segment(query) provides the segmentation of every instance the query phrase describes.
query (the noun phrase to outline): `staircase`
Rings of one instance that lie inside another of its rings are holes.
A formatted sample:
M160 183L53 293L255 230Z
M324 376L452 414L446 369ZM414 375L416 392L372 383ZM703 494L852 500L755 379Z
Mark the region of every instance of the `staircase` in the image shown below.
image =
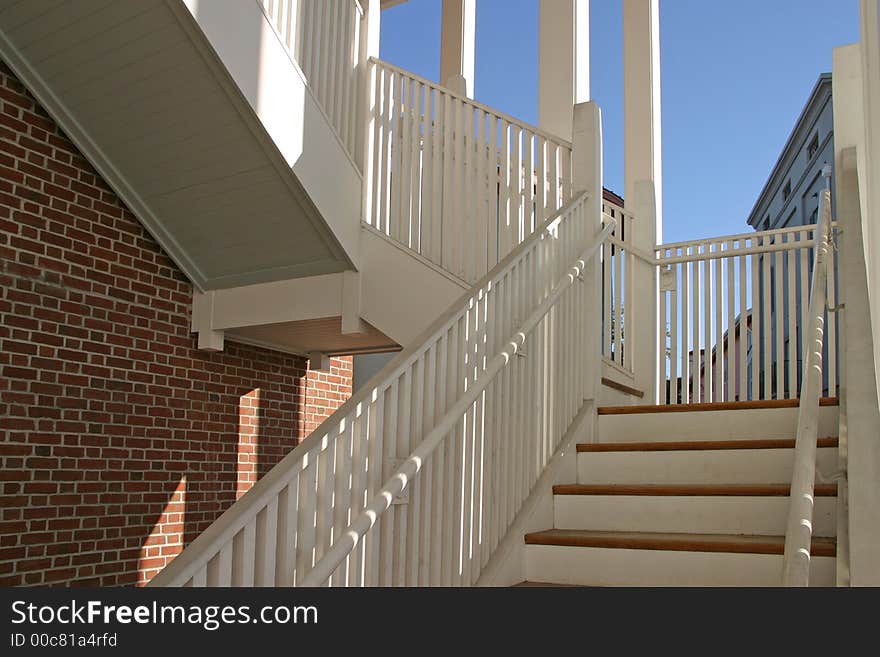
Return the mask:
M632 407L628 409L599 409L599 442L576 445L577 481L553 486L553 527L525 534L525 585L646 586L780 586L794 447L794 408L749 409L750 404L728 404L726 410L674 413L658 407ZM836 580L837 484L826 481L837 468L838 439L834 437L819 438L811 555L810 585L833 586ZM822 410L821 436L836 432L836 409L828 399Z

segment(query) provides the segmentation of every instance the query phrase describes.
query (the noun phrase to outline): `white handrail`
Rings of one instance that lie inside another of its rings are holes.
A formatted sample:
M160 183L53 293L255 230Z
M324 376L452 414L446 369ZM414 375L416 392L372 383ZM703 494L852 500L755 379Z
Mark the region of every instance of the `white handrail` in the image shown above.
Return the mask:
M826 309L827 259L829 254L831 203L830 189L821 193L819 223L817 228L814 273L810 291L808 341L806 345L805 374L800 398L793 473L790 491L790 502L785 541L783 573L783 585L788 586L805 586L809 584L811 546L819 412L819 401L822 390L823 353L825 333L824 318Z
M351 524L302 581L301 586L319 586L327 582L381 516L391 505L396 496L400 495L414 479L427 459L447 436L466 411L503 369L523 347L527 337L571 285L581 277L588 263L596 254L614 230L616 224L612 218L600 232L593 244L574 262L549 295L510 336L502 349L491 359L472 387L468 389L424 438L422 442L385 483L359 517Z
M459 299L416 340L259 481L150 582L150 586L297 586L386 480L383 468L397 469L397 455L408 455L472 384L520 317L528 315L545 299L566 263L587 243L590 221L587 194L578 195ZM359 559L351 559L344 582L371 585L402 583L473 583L543 466L583 402L587 381L583 364L591 347L581 339L591 309L571 290L530 339L529 354L519 353L517 361L463 417L471 432L464 437L460 425L452 442L468 453L468 467L478 459L483 443L473 440L474 424L485 422L486 460L491 459L490 441L500 450L502 434L505 448L486 471L462 469L463 452L446 450L432 458L435 498L410 494L422 504L397 507L383 519L382 534L361 542ZM448 532L433 524L407 536L404 546L394 544L398 523L418 523L420 518L446 522L450 513L463 514ZM452 495L452 476L468 495L492 496L492 485L506 492L473 518L461 490ZM399 569L400 558L411 564L427 563L424 550L431 549L430 572ZM547 394L548 404L544 416L529 401L538 393ZM431 469L418 485L430 491ZM459 556L459 550L478 550L479 556ZM502 424L489 430L494 412ZM440 516L426 509L432 504L443 511Z

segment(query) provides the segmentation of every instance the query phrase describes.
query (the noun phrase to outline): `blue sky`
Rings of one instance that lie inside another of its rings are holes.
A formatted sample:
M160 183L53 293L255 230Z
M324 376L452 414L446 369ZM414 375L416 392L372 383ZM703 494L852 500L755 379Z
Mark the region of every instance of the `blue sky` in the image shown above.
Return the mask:
M663 139L664 240L668 242L747 231L746 220L820 73L831 71L833 47L858 41L858 0L739 0L730 3L713 0L661 0L661 62ZM537 122L537 32L538 0L477 0L477 26L475 98L532 124ZM621 0L591 0L591 95L603 108L605 147L605 185L623 193L622 62ZM381 57L430 79L438 80L441 0L412 0L383 12Z

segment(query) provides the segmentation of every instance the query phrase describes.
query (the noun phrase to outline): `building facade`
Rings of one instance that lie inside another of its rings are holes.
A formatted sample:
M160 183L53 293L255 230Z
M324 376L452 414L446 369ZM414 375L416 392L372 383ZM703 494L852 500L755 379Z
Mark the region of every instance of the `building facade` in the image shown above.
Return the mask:
M748 218L748 224L756 230L770 230L817 223L819 202L819 192L826 187L821 171L825 164L833 164L834 157L832 89L832 77L830 73L820 75L801 113Z
M749 225L757 231L777 230L817 224L821 191L834 182L833 162L834 158L832 77L830 73L820 75L748 218ZM787 372L790 354L789 341L795 340L797 380L801 380L803 364L803 341L800 333L791 334L790 312L794 311L799 318L804 311L799 293L791 304L786 295L780 321L777 321L775 297L767 301L762 293L759 303L770 318L770 348L773 364L780 363ZM799 273L804 263L784 261L780 263L772 256L761 257L769 260L766 267L760 266L761 290L765 289L763 277L769 273L767 284L771 290L775 288L777 275L784 282L793 277L797 293L804 279ZM781 387L785 397L797 396L796 383L774 367L770 375L771 388L775 391L777 378L782 377ZM776 359L777 345L776 332L781 332L785 357ZM832 397L837 392L828 389L827 372L822 391ZM830 182L823 175L823 167L830 166L831 176ZM756 347L762 351L767 348L763 343ZM805 265L812 268L811 257ZM762 370L759 375L764 386L764 378ZM832 313L829 321L837 321ZM832 196L832 213L834 208L834 200Z

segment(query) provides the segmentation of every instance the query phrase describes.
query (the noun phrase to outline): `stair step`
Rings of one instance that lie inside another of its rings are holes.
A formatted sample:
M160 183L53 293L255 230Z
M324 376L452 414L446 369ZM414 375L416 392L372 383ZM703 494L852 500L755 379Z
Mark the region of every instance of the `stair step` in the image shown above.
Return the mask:
M795 408L799 406L799 399L784 399L782 400L766 400L698 403L692 404L652 405L604 406L597 409L599 415L618 415L656 413L694 412L703 411L755 410L785 408ZM837 397L820 398L820 406L837 406L839 402Z
M556 529L528 534L525 541L526 558L524 578L529 581L588 586L780 586L783 563L784 539L780 536L745 536L731 535L577 531ZM836 582L835 539L813 538L809 583L813 586L834 586Z
M790 498L782 495L759 495L768 492L766 486L721 487L700 485L691 487L664 487L664 493L688 493L682 494L654 494L658 487L589 486L561 487L566 494L555 494L553 506L555 528L607 531L672 532L703 534L763 535L770 536L785 533ZM835 536L837 532L837 497L817 495L813 512L813 535L818 536ZM634 492L650 494L633 494L632 488L639 488Z
M796 436L798 411L796 400L699 404L670 407L644 406L631 406L618 408L606 407L598 409L597 434L601 443L666 442L737 440L760 439L792 439ZM835 399L830 399L820 409L817 428L819 437L834 436L838 434L839 410Z
M783 482L791 480L795 453L792 440L767 440L757 441L731 440L727 441L711 441L709 449L692 448L689 443L674 442L640 443L608 443L588 446L577 454L577 482L585 484L714 484L718 482L729 484L751 484L755 482ZM823 438L817 451L817 477L827 476L838 469L838 454L835 438ZM706 445L708 441L696 441L694 445Z
M582 530L551 529L525 534L525 544L530 545L540 545L574 547L697 552L714 552L783 555L784 550L785 536L715 535L701 534L631 532L602 532ZM836 539L827 537L813 537L811 547L811 557L836 557Z
M577 453L584 453L662 451L732 450L755 449L793 449L795 445L795 439L733 439L729 440L699 441L629 442L586 444L577 444ZM818 448L838 448L838 437L825 437L818 439L817 444Z
M583 588L583 585L571 584L563 584L548 582L539 582L526 580L513 585L512 588L545 588L549 587L558 588Z
M663 484L565 484L553 486L553 495L616 495L639 496L750 496L754 497L783 496L788 497L790 493L790 484L742 484L730 485L696 484L677 485ZM837 495L837 484L819 484L814 486L814 496L819 497Z

